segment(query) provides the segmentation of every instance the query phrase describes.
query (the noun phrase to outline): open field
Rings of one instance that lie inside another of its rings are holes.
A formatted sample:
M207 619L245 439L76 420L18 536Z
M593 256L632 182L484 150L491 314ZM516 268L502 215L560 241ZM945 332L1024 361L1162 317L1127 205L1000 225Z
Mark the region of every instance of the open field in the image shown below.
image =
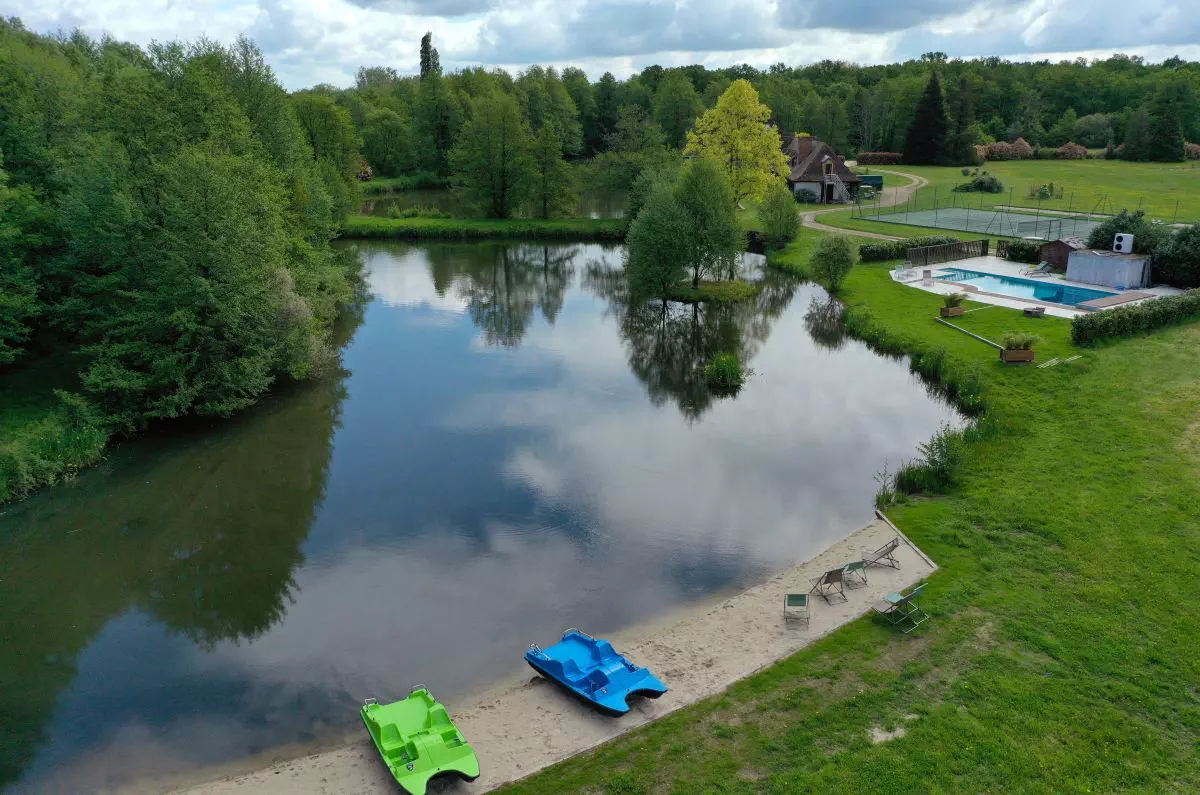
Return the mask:
M1102 196L1108 197L1102 211L1113 212L1122 209L1144 209L1149 217L1167 221L1200 221L1200 167L1194 162L1173 164L1096 160L1059 161L1055 160L989 162L979 167L1000 178L1005 190L1000 194L957 193L959 203L969 196L972 206L1006 204L1036 208L1039 201L1029 198L1029 187L1052 183L1063 190L1063 198L1042 201L1041 209L1083 212L1100 211L1098 204ZM931 182L914 197L913 207L931 207L935 189L941 202L948 201L953 187L967 180L958 167L896 166L890 168L921 176ZM886 186L891 176L885 176Z
M891 511L898 525L944 568L927 589L933 620L913 636L903 636L865 618L715 697L507 789L511 792L788 792L872 787L881 792L1013 790L1054 791L1193 791L1200 787L1200 666L1194 646L1200 620L1197 502L1200 498L1200 323L1095 348L1077 349L1069 341L1069 322L1053 318L1034 320L1000 307L967 313L961 325L994 340L1008 330L1033 330L1043 337L1038 359L1080 353L1083 359L1053 369L1004 368L991 348L932 321L939 298L892 282L882 264L855 267L843 292L862 334L890 351L944 352L944 373L979 378L990 412L968 443L960 484L948 497L915 499ZM796 249L809 248L816 233L805 229Z

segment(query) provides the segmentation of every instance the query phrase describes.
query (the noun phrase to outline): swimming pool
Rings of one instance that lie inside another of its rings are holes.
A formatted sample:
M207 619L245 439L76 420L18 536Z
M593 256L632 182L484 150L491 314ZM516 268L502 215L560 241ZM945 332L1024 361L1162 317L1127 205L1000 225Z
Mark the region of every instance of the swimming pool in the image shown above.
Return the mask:
M1049 280L1038 280L990 274L956 268L945 268L937 274L938 279L971 285L984 292L1024 299L1048 302L1072 306L1085 302L1117 294L1116 293L1066 285Z

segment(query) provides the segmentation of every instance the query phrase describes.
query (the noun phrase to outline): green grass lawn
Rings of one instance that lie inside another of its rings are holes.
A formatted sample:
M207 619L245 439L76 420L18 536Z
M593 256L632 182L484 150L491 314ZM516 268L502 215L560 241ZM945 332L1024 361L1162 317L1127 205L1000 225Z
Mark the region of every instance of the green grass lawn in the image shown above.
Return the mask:
M1176 217L1180 221L1200 221L1200 164L1193 162L1177 163L1134 163L1122 161L1090 160L1065 161L1047 160L988 162L980 168L998 177L1004 184L1004 193L982 195L983 205L1008 204L1036 208L1039 201L1029 198L1029 187L1051 183L1063 189L1064 197L1041 202L1041 209L1088 212L1096 210L1102 196L1107 196L1106 211L1143 208L1149 217L1169 221ZM918 175L930 180L930 185L919 190L912 207L932 207L934 189L943 203L948 199L954 186L966 181L959 167L901 166L888 168ZM969 195L972 207L978 206L982 194L957 194L959 202ZM895 178L885 174L885 185Z
M1033 330L1042 337L1038 359L1081 353L1082 360L1050 369L1003 366L994 349L933 321L940 297L891 282L885 264L855 266L842 295L856 313L869 313L868 332L894 350L944 351L951 376L976 375L990 410L970 439L959 484L948 496L913 499L889 511L895 522L943 567L926 588L932 620L908 637L864 617L731 689L505 790L516 793L580 791L634 793L870 791L874 792L1097 791L1183 792L1200 790L1200 518L1200 322L1094 348L1074 348L1065 319L1032 319L1002 307L967 313L960 324L994 340L1010 330ZM905 726L905 736L873 745L868 730ZM792 250L811 248L815 234L807 230Z

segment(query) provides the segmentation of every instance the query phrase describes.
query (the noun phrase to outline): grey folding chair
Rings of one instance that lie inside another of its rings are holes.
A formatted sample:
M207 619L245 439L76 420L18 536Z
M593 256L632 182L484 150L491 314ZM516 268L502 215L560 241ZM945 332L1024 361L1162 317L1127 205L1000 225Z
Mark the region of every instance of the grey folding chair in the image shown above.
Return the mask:
M899 563L894 554L900 543L900 539L897 535L880 547L864 555L863 561L868 566L888 566L899 569L900 567Z
M809 593L815 593L825 599L827 603L831 603L831 597L835 595L841 597L842 601L847 601L843 586L843 567L839 567L829 570L813 581L813 586Z

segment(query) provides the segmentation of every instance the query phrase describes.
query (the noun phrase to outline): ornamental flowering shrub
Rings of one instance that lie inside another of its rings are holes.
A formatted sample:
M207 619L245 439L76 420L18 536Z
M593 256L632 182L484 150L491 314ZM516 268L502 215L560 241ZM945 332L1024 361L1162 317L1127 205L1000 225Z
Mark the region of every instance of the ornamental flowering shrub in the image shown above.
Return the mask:
M887 165L899 165L902 161L902 154L893 152L860 152L857 157L857 163L860 165L874 165L878 166Z
M1088 154L1086 147L1069 141L1057 149L1056 158L1066 160L1081 159L1085 159Z

